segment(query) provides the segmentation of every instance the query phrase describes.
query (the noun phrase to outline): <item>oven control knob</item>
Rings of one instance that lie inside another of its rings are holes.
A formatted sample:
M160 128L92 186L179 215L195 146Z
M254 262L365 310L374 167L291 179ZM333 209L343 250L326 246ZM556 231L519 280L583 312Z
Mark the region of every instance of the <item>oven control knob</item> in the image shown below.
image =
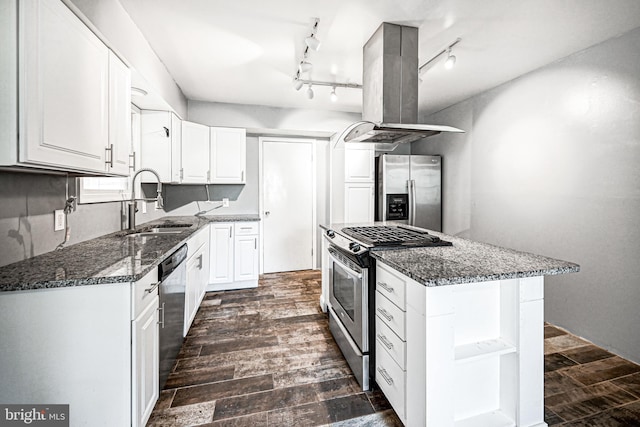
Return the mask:
M331 238L334 238L335 236L335 232L332 230L327 230L326 235Z
M355 243L350 243L350 248L353 252L357 252L360 251L361 248L359 244Z

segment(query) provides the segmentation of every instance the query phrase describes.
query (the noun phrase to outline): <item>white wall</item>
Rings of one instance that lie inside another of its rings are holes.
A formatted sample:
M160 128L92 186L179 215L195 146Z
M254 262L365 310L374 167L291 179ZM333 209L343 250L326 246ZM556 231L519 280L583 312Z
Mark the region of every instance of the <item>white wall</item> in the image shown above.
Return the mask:
M412 153L444 155L444 231L486 242L572 261L581 264L581 273L547 277L545 281L545 318L622 356L640 363L640 312L638 308L640 265L640 131L640 29L568 57L431 116L421 118L423 122L440 122L467 129L466 135L440 135L412 145Z
M120 55L146 79L153 88L153 92L170 105L179 116L186 117L187 111L187 100L182 92L140 31L118 0L63 0L70 5L77 7L82 14L89 20L106 39L110 48Z

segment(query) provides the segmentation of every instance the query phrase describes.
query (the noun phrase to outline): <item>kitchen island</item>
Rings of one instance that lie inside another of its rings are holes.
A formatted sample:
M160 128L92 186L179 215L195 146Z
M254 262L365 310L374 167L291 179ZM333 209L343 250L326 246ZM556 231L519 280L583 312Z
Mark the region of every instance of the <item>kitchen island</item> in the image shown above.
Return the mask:
M409 248L373 247L369 253L372 261L369 274L375 276L368 284L375 287L374 300L369 302L371 327L375 328L375 364L372 375L402 421L409 426L544 426L543 385L544 373L543 320L544 276L580 271L577 264L472 241L430 231L428 233L450 242L452 246ZM332 225L326 228L339 234L344 225ZM330 287L328 278L329 272L324 271L323 284ZM389 225L393 223L374 223L369 225Z

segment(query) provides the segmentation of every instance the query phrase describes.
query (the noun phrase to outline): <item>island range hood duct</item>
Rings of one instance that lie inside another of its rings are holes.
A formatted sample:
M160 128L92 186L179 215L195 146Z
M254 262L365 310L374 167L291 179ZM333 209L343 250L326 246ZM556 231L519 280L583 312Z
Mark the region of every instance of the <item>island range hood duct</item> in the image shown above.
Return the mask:
M465 132L459 129L449 126L417 124L418 108L418 28L388 23L383 23L364 46L363 53L363 121L352 124L345 132L344 142L377 143L377 148L392 149L400 143L407 143L444 132Z

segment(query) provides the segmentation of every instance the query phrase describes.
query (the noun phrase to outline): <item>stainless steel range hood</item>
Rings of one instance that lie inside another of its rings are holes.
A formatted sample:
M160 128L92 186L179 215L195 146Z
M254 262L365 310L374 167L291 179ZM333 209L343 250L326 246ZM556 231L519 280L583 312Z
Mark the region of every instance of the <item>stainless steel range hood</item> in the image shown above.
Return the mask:
M364 46L363 53L363 121L353 124L345 133L344 142L358 142L382 144L387 148L394 147L398 144L411 142L443 132L465 132L459 129L449 126L417 124L418 108L418 29L414 27L383 23Z

